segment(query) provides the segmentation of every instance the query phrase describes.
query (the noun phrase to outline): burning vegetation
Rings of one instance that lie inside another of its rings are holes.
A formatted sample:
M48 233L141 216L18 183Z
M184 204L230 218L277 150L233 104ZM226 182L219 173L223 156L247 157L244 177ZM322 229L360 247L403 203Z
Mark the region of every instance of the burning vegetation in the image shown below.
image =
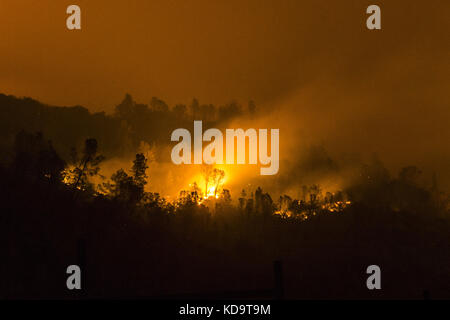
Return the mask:
M276 200L261 188L249 185L233 198L227 186L240 176L224 167L202 166L192 177L193 182L180 192L176 198L170 199L145 189L152 178L147 171L152 164L143 153L137 153L128 168L116 170L109 178L101 175L104 158L94 139L87 139L80 153L73 150L73 159L68 163L64 162L42 135L22 132L16 137L16 154L11 165L2 169L3 223L0 232L11 240L5 267L11 276L4 292L10 296L24 296L15 290L23 275L27 274L26 287L49 288L41 295L66 297L67 291L61 292L53 274L48 274L28 268L36 258L34 253L49 252L44 263L59 271L69 258L68 249L75 243L88 243L91 262L90 275L106 275L107 279L120 278L125 286L117 289L102 281L88 283L89 295L93 297L107 287L109 296L134 296L141 290L149 295L186 291L208 291L213 280L220 289L233 287L242 290L254 284L236 281L236 273L243 279L264 283L265 264L281 256L289 262L292 269L308 275L301 279L289 278L290 284L296 288L313 287L317 277L327 276L329 288L346 288L344 293L325 293L325 297L360 296L359 285L345 286L341 277L334 276L348 270L350 262L355 270L373 259L402 268L419 254L425 261L448 260L449 201L435 184L428 190L418 186L417 176L421 173L414 167L405 167L397 178L392 178L378 161L361 168L360 180L346 190L327 192L317 184L301 187L298 199L284 194ZM19 271L14 252L27 252L22 259L27 269ZM391 250L413 252L415 256L392 259ZM426 272L436 278L442 272L431 263L426 265ZM405 281L423 274L422 269L411 269ZM333 274L327 274L328 261L320 260L331 255L333 259ZM436 294L447 297L447 293L439 291L439 283L431 287ZM192 284L180 285L180 279L192 279ZM121 278L123 274L134 274L136 280ZM20 251L31 243L38 249ZM297 290L291 296L301 298L303 290ZM382 240L380 247L370 235ZM390 250L386 256L374 254L385 251ZM425 225L425 231L415 230ZM205 272L209 278L205 284Z
M31 285L38 293L43 288L49 288L42 296L65 297L66 292L59 292L60 284L53 275L67 266L67 261L73 261L77 243L88 242L91 279L119 279L124 288L108 287L109 283L98 280L88 285L91 294L127 295L134 296L141 291L150 295L187 291L208 290L214 280L218 289L229 289L229 284L242 290L267 280L262 274L269 263L281 257L290 263L289 267L303 275L301 279L291 274L289 281L297 290L294 296L302 299L305 287L313 288L322 277L327 277L325 294L320 297L362 296L359 281L349 288L347 278L336 276L352 270L362 270L361 266L375 260L403 271L405 265L412 266L400 288L410 288L412 281L426 274L434 292L439 292L441 285L432 281L450 274L436 265L435 261L448 261L450 222L449 195L440 189L436 175L428 185L421 171L415 166L404 167L394 177L377 158L357 167L344 184L338 178L349 171L339 171L339 163L330 158L323 148L315 148L303 160L283 167L297 170L280 172L272 184L261 185L261 180L251 180L251 168L222 165L181 167L180 171L158 176L163 171L161 150L140 141L132 157L114 166L107 164L115 157L108 154L100 141L92 138L85 139L66 156L59 152L43 133L32 133L22 130L12 138L14 142L7 161L0 168L2 193L0 234L8 240L0 242L6 246L5 272L11 276L5 286L9 296L27 297L23 294ZM48 257L40 268L29 270L43 256ZM130 136L137 135L137 127L128 128ZM173 193L162 191L169 184ZM24 278L23 292L17 290ZM346 288L343 292L332 292L337 288ZM330 256L335 264L329 269ZM250 279L243 288L242 279ZM423 290L420 282L414 290ZM137 275L132 279L121 275ZM441 292L441 296L448 297L449 293Z
M97 153L97 145L95 139L87 139L81 158L74 148L72 162L61 173L62 183L75 190L90 193L96 196L119 200L135 206L149 207L156 205L170 212L176 212L176 209L189 204L193 204L207 208L214 214L216 207L225 205L230 206L235 205L239 211L249 213L258 212L273 215L286 219L306 220L316 215L326 213L342 213L351 203L342 191L332 193L326 192L324 196L319 185L303 186L301 200L293 199L287 195L280 196L278 201L273 201L271 196L258 187L254 190L250 188L242 190L238 199L233 203L231 192L226 187L227 177L224 170L217 168L212 165L200 165L200 172L187 190L181 190L176 200L168 201L158 193L146 192L145 187L149 178L146 172L148 168L148 159L141 153L137 154L129 174L123 169L119 169L107 180L100 172L100 166L105 157ZM102 181L96 185L91 181Z

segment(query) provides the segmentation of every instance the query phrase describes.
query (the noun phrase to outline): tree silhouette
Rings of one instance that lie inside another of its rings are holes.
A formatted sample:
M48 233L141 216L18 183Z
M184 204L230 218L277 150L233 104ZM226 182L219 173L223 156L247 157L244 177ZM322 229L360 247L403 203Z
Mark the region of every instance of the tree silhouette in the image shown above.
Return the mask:
M107 192L111 197L124 203L130 206L134 206L142 201L146 195L144 188L147 183L147 178L146 171L148 167L147 164L147 160L143 154L136 154L136 156L131 169L132 175L128 175L123 169L120 169L111 176L112 183L108 182L104 183L103 186ZM146 199L150 202L154 203L155 199L154 195L149 195Z
M219 189L222 186L225 175L225 172L222 170L215 168L214 169L211 176L211 180L214 186L214 197L216 197Z
M79 160L75 149L73 149L73 156L74 160L78 160L78 164L76 162L74 168L68 171L65 178L68 184L72 185L75 190L91 190L93 189L92 185L89 180L89 178L98 175L100 170L100 163L106 158L102 155L97 153L97 149L98 147L96 139L90 138L85 140L85 143L82 155Z
M131 171L132 171L134 180L137 185L142 187L143 188L147 183L147 179L146 170L148 169L146 157L141 153L137 153L136 156L135 160L133 161L133 165Z

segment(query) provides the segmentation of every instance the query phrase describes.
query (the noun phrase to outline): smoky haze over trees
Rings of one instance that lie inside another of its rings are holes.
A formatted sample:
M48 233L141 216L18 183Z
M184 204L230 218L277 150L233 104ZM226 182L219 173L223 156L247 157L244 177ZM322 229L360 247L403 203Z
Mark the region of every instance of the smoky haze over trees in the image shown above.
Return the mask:
M7 275L0 285L0 297L5 298L78 298L65 288L64 271L69 264L81 263L86 272L84 280L85 297L152 297L175 294L270 288L272 282L271 261L282 259L285 266L286 296L292 298L422 298L425 290L435 297L450 298L449 287L441 284L449 282L450 216L448 195L439 188L439 174L434 175L431 184L425 184L420 168L406 165L397 173L390 172L377 156L354 169L352 182L332 193L316 179L302 185L302 172L316 178L342 171L340 162L331 158L322 146L311 146L303 158L295 160L289 175L280 176L280 185L299 180L296 193L274 196L274 192L257 186L231 193L224 182L225 174L221 169L205 166L202 171L206 185L193 185L180 191L178 197L169 201L157 192L149 192L144 187L153 179L148 170L155 163L137 150L141 141L165 144L172 128L189 127L197 117L204 119L208 126L223 127L237 118L258 115L258 109L252 101L244 107L235 102L219 107L201 104L195 100L189 105L168 106L156 97L148 105L137 104L129 94L117 106L113 115L101 113L92 114L82 107L49 107L31 99L0 95L2 163L0 169L0 191L2 274ZM368 291L364 286L365 268L375 263L383 267L383 295ZM132 153L132 160L109 176L102 176L101 167L108 158Z
M362 1L270 0L261 2L257 0L216 2L197 0L192 3L136 0L131 7L105 0L84 3L80 7L90 15L82 32L68 33L64 23L66 5L49 0L41 0L39 6L11 0L2 0L0 33L5 37L0 43L1 91L21 96L30 96L55 105L80 104L91 110L104 110L112 114L126 90L131 90L136 101L150 105L153 96L163 98L171 109L180 101L190 107L192 97L197 97L201 104L212 102L223 106L232 96L243 102L254 98L259 109L280 111L268 120L281 118L288 126L298 128L291 133L300 141L323 142L335 161L337 151L378 153L386 165L397 172L403 165L418 164L429 179L434 171L439 172L439 184L450 188L450 150L443 141L450 140L448 121L450 114L448 57L450 48L446 30L450 30L450 1L434 0L432 5L410 0L382 1L378 4L382 10L382 31L374 32L365 27L367 3ZM95 135L104 151L109 147ZM295 145L286 153L295 154ZM112 27L115 37L110 37ZM298 157L305 153L300 149Z
M234 102L217 107L213 105L202 105L195 98L190 105L177 104L171 108L162 100L153 98L149 104L137 104L129 94L124 97L123 101L116 106L112 115L108 115L103 112L91 114L86 108L80 106L70 107L53 107L44 105L30 98L18 99L14 97L0 94L1 130L1 142L3 146L8 147L14 139L17 132L24 129L30 132L41 131L52 140L58 150L67 157L70 153L70 147L81 145L86 137L95 137L101 146L104 153L110 157L127 155L136 151L141 141L146 141L167 144L170 140L170 133L176 128L191 128L194 120L201 119L207 127L223 127L234 118L246 115L251 116L256 113L256 107L251 100L246 107Z
M419 1L415 0L378 1L382 11L382 30L368 30L365 25L367 1L267 0L188 1L138 0L125 4L121 1L99 0L82 2L82 31L70 32L65 25L67 3L52 0L30 1L0 0L0 91L24 98L0 94L0 298L77 298L81 295L65 290L67 265L82 265L84 297L153 297L167 294L262 289L272 287L272 261L283 260L286 298L423 298L425 290L431 298L450 298L449 217L450 164L450 95L449 60L450 0ZM170 133L177 128L192 130L193 120L203 120L203 128L280 128L280 170L276 176L262 178L249 167L219 167L174 166L170 160ZM378 264L382 271L382 290L375 292L365 289L367 265Z

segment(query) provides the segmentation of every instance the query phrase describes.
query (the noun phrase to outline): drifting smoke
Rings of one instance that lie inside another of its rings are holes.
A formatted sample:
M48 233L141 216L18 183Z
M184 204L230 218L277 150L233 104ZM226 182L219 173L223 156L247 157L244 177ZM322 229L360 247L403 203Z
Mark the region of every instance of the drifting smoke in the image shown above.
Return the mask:
M351 183L361 165L376 153L394 176L403 166L418 165L428 183L435 171L442 188L450 189L450 150L447 145L450 138L449 52L450 44L447 38L449 2L436 0L433 6L407 0L379 2L382 12L382 30L373 33L365 28L367 1L344 1L328 2L288 0L282 1L229 1L225 3L199 0L187 5L174 5L165 1L157 2L137 1L132 7L101 1L83 4L83 11L92 12L88 27L78 36L68 36L64 29L59 27L60 20L51 18L63 12L60 5L45 0L47 11L37 14L18 1L4 1L2 13L2 27L7 40L2 42L0 65L4 75L0 80L3 90L13 94L31 96L55 104L81 103L92 109L110 111L124 91L131 89L139 101L149 101L153 95L163 97L172 104L197 97L202 101L222 103L234 97L243 102L253 98L260 110L256 115L235 117L231 123L223 123L222 128L280 128L280 171L275 177L259 177L252 166L227 166L227 184L234 193L248 184L262 187L269 191L296 193L302 184L319 183L331 189L340 189ZM150 165L148 188L173 195L190 183L199 170L194 166L174 167L166 157L171 153L168 144L159 143L157 155ZM132 158L132 154L122 160L111 159L103 164L102 170L109 173L120 167L130 168ZM168 132L162 134L169 142L171 130L177 129L160 119L160 125ZM110 31L110 21L114 21L114 38L105 37Z

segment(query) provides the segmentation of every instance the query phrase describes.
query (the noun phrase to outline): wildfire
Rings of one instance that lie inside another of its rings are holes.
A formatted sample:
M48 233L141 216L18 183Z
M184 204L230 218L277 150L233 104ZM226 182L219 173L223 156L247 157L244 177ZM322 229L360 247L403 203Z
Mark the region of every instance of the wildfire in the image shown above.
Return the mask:
M341 211L349 205L352 203L349 201L336 201L336 202L323 205L322 204L322 209L328 210L330 212L339 212Z
M209 186L208 190L205 190L205 196L202 198L207 199L213 197L217 199L219 198L219 195L217 191L218 191L216 187L214 186L210 187Z
M223 190L223 187L226 179L225 175L225 171L211 166L203 166L201 172L194 177L189 185L190 192L198 195L197 203L200 204L204 203L207 200L212 200L219 199Z
M67 185L69 186L73 186L77 180L77 176L75 172L75 166L71 165L62 171L62 182ZM76 189L81 190L81 186L77 184Z
M293 199L287 195L281 196L279 202L272 202L270 199L270 210L273 214L285 219L297 219L302 221L307 220L317 215L329 213L335 213L339 214L352 204L341 192L333 193L327 192L325 196L317 184L303 190L304 194L299 200ZM189 187L180 191L179 196L173 203L194 203L200 206L206 206L214 211L217 203L231 201L231 197L230 192L225 187L225 182L230 180L230 169L218 166L204 165L189 181ZM76 182L81 178L75 167L71 165L62 172L62 182L67 185L76 187L81 190L81 184ZM247 193L243 190L241 196L238 200L241 208L247 207L245 202L251 200L253 205L255 199L252 191ZM98 181L91 180L93 188L97 194L107 195L110 192L99 184L94 183ZM252 189L250 183L248 188ZM247 197L251 194L251 198Z
M317 206L313 206L310 204L305 204L305 207L295 212L289 209L280 209L274 212L275 215L278 215L283 218L293 218L297 219L306 220L313 216L317 215L319 212L326 213L341 213L347 206L351 205L351 201L336 201L334 202L327 203Z

